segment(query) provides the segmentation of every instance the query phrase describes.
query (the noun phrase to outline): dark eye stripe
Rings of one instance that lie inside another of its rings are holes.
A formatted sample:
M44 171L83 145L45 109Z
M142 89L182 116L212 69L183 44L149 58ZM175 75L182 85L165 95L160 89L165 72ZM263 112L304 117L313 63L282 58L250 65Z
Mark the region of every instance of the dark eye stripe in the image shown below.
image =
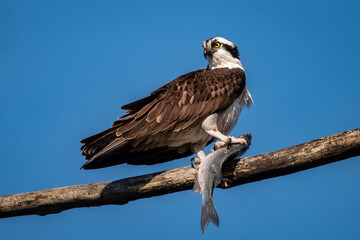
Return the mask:
M236 46L234 47L232 47L226 44L223 44L223 47L229 52L230 52L231 55L235 58L239 58L239 54L238 50Z

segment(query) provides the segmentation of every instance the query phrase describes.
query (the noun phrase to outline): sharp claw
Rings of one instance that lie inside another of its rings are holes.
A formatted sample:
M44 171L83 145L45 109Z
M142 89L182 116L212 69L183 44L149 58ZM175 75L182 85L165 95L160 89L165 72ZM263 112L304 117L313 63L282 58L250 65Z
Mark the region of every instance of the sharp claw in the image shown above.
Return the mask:
M190 163L191 163L191 167L194 168L195 168L194 164L195 160L194 158L191 158Z
M228 149L229 149L232 143L232 138L230 137L228 137L227 142L226 141L225 145L227 148Z
M247 146L249 144L245 136L243 135L239 136L239 138L232 137L228 137L225 143L224 141L215 142L214 147L214 151L215 151L221 148L225 147L229 149L230 148L232 144L241 144Z
M191 163L191 167L197 169L197 166L201 163L201 159L197 158L191 158L190 163Z

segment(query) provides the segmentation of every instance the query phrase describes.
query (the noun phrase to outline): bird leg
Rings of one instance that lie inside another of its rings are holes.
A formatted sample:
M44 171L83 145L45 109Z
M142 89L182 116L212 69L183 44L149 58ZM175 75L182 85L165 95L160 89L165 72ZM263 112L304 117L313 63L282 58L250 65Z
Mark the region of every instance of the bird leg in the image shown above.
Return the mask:
M194 151L194 153L195 151L198 157L196 158L192 158L191 161L191 165L193 168L197 168L198 166L201 162L203 160L207 157L206 156L203 149L204 149L204 148L197 144L194 147L193 145Z
M205 129L206 132L210 135L214 137L219 139L220 141L215 143L214 148L215 151L220 148L229 146L232 144L239 144L246 145L247 143L247 141L243 138L240 137L238 138L231 136L227 136L221 133L217 128L212 128L214 129Z
M220 142L215 143L214 150L221 148L225 146L229 146L231 144L235 143L246 144L246 140L242 138L240 138L230 137L223 134L218 130L218 120L219 114L216 113L209 116L204 120L202 124L202 128L210 135L220 140Z

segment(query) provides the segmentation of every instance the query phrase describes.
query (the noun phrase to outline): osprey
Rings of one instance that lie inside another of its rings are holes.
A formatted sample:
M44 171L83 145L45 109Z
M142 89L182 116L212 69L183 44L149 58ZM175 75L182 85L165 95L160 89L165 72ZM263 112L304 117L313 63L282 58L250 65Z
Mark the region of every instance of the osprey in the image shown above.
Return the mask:
M187 73L182 75L153 92L149 96L123 106L122 109L127 110L126 114L114 122L111 128L83 140L82 153L88 161L83 165L83 169L92 169L106 167L123 163L138 165L160 163L188 156L196 153L200 160L205 158L204 148L216 139L221 139L220 145L232 143L243 143L243 139L227 136L235 125L244 104L249 107L253 102L250 94L246 87L246 78L237 47L231 42L221 37L215 37L203 42L204 56L208 62L207 68Z

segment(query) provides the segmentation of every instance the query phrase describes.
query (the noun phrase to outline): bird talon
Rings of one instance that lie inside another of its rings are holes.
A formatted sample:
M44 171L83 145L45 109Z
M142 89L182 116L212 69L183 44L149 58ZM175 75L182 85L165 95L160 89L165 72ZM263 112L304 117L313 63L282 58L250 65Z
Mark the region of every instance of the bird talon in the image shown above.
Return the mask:
M242 134L239 138L231 137L233 139L231 139L233 144L235 143L237 144L248 145L248 143L244 136Z
M218 141L220 142L215 142L214 147L214 151L216 151L221 148L225 146L225 143L222 141Z
M197 169L200 163L201 163L201 159L197 158L191 158L190 163L191 161L191 167Z
M232 137L228 137L225 143L224 141L215 142L214 147L214 151L218 150L219 149L225 147L229 149L230 148L232 144L237 144L248 145L248 143L244 137L245 136L241 136L238 138Z
M226 148L229 149L232 143L232 138L230 137L228 137L227 142L225 144Z

